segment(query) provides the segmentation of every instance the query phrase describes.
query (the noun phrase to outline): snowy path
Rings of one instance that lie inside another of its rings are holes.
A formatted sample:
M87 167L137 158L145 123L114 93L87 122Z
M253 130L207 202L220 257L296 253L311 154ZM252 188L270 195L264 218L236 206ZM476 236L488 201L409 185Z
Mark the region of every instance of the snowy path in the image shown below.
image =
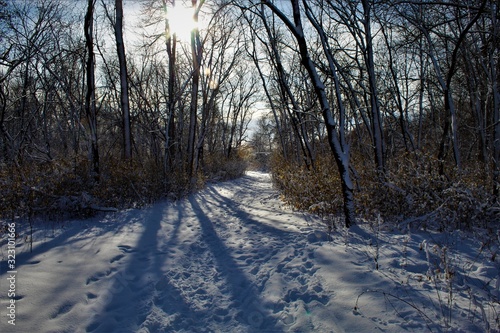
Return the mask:
M333 242L321 241L325 235L321 223L307 214L294 212L283 207L267 173L250 172L239 180L209 186L203 191L177 202L163 202L143 210L131 210L88 221L74 221L66 224L62 231L38 231L33 253L28 253L26 244L18 244L17 307L16 326L7 325L5 271L0 275L2 304L0 324L1 332L219 332L374 332L427 331L429 324L415 308L398 306L392 309L383 294L368 294L360 300L359 309L353 310L357 297L368 290L386 290L391 293L406 273L396 269L403 254L390 244L395 240L380 238L381 254L380 264L392 268L387 271L374 271L370 245L365 244L372 238L360 228L336 237ZM426 271L425 260L417 249L419 237L407 241L405 256L414 248L415 270ZM420 295L426 300L431 294ZM2 266L6 260L2 252Z
M251 331L263 329L277 332L282 331L295 320L292 314L298 310L290 308L300 297L306 306L311 303L323 305L328 303L330 297L315 274L313 251L307 248L304 232L309 228L303 214L293 214L281 208L281 203L271 185L268 174L251 173L238 181L209 186L206 190L176 203L160 203L146 210L135 210L108 215L107 219L86 225L68 225L68 229L56 236L45 235L44 243L35 248L33 254L25 253L18 257L18 265L23 265L18 274L20 296L16 331L77 332L156 332Z

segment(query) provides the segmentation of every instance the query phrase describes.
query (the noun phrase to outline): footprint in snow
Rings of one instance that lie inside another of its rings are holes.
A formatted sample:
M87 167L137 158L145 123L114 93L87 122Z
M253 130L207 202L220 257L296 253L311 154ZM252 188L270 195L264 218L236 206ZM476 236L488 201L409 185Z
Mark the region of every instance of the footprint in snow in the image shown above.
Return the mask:
M314 267L314 265L312 262L308 261L306 261L303 266L302 265L299 269L303 274L307 274L311 276L313 276L318 269L319 268Z
M54 319L69 312L73 308L74 304L70 303L64 303L64 304L60 306L56 312L51 315L51 319Z
M123 259L125 255L124 254L120 254L114 257L110 260L110 263L113 263L122 259L122 257Z
M100 273L97 273L88 278L86 282L86 285L88 285L90 284L98 281L105 276L106 276L106 274L102 272L98 272Z
M327 294L320 294L323 292L323 288L320 286L315 286L315 292L311 292L311 291L306 289L305 291L294 289L290 290L284 298L285 302L289 303L291 302L295 302L300 300L307 304L312 303L310 302L316 301L324 305L325 305L329 302L330 298Z
M130 246L128 245L118 245L117 247L124 253L131 253L136 251Z
M86 284L87 285L94 283L102 279L102 278L110 276L110 275L118 270L117 268L112 268L110 269L109 269L105 272L100 272L96 273L87 279Z
M96 299L98 296L96 294L89 292L86 296L88 301L91 300Z

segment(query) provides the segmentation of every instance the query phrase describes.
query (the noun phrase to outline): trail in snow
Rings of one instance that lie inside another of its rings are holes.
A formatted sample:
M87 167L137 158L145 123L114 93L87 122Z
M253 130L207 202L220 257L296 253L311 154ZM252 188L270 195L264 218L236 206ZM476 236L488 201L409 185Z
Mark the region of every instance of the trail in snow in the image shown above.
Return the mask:
M18 243L17 274L16 326L8 325L6 316L5 253L2 253L0 328L1 332L301 332L362 332L439 331L446 323L441 316L444 308L437 306L436 293L425 279L429 266L429 253L418 249L424 239L419 235L373 234L360 227L335 235L333 242L328 242L321 221L309 215L284 208L268 174L250 171L245 177L234 181L209 185L205 190L176 202L163 202L142 210L129 210L86 221L72 221L55 230L40 227L36 234L34 250L31 254L22 242ZM458 327L465 332L477 330L481 325L480 306L469 312L471 306L466 294L456 295L450 327ZM498 272L496 265L478 261L478 255L465 253L460 260L475 260L478 275L471 271L463 279L494 290L492 280ZM479 303L488 299L486 294L476 296ZM375 253L381 270L374 270ZM389 294L408 301L399 302Z

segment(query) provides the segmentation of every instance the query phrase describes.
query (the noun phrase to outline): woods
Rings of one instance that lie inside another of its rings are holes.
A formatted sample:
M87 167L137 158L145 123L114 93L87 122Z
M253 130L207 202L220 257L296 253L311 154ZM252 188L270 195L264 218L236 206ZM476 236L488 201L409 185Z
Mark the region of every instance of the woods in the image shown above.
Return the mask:
M306 140L313 151L307 154L316 158L313 169L301 154L276 156L273 173L276 182L292 205L329 216L339 211L339 197L343 196L345 226L352 224L346 205L352 205L351 211L370 220L379 214L386 219L405 224L414 221L420 227L429 222L441 229L474 227L479 223L498 220L498 180L495 175L496 161L494 154L498 88L497 80L488 78L486 71L498 72L498 61L476 69L471 60L477 61L487 54L498 54L498 4L486 1L448 2L408 1L292 1L290 6L277 2L262 2L261 8L251 10L253 16L261 18L263 32L268 22L280 22L281 29L272 36L289 47L268 49L270 58L283 59L285 54L294 58L290 62L268 69L269 78L280 90L286 80L287 91L301 91L294 96L309 95L299 100L287 97L279 103L270 100L269 105L294 106L294 115L301 115L303 124L318 124L307 128L307 134L294 131L287 144L298 147ZM280 118L293 122L293 118L283 111ZM482 79L473 83L469 79L483 74ZM293 62L302 64L302 72L298 72ZM277 127L283 131L292 133L287 127ZM276 142L287 135L275 135ZM324 149L330 147L333 158ZM299 152L299 148L286 149ZM346 177L352 178L352 186Z
M19 1L1 0L0 11L0 209L3 219L38 214L55 217L61 214L90 215L96 208L140 206L163 197L177 197L202 186L205 181L239 177L250 162L269 166L275 183L291 205L329 217L341 215L345 226L378 216L401 223L437 223L439 228L470 228L500 218L500 95L499 88L500 8L494 0L402 1L384 0L330 1L308 0L274 1L223 0L217 1L152 1L90 0L69 5L67 0ZM172 14L180 6L190 13L185 22L188 33L177 31Z

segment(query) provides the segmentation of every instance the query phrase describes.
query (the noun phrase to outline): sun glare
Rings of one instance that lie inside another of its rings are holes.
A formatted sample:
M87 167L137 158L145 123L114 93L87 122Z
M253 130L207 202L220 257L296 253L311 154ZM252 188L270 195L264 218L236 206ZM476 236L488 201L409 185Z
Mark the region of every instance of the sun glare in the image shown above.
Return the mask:
M191 33L196 27L197 29L197 24L193 18L194 12L194 8L189 8L182 6L177 6L168 8L167 17L169 24L170 29L170 33L176 35L178 39L185 41L189 41Z

